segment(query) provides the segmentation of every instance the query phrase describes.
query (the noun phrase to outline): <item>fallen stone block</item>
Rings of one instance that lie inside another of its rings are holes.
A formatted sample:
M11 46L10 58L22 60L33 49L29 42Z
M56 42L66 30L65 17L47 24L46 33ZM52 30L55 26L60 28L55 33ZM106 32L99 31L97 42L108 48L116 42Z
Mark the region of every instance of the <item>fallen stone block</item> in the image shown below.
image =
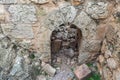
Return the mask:
M55 76L54 75L56 71L57 70L50 65L43 62L42 61L41 67L42 65L43 70L51 76Z
M86 64L82 64L82 65L77 67L74 72L76 77L79 79L77 80L80 80L88 76L91 72L91 71Z

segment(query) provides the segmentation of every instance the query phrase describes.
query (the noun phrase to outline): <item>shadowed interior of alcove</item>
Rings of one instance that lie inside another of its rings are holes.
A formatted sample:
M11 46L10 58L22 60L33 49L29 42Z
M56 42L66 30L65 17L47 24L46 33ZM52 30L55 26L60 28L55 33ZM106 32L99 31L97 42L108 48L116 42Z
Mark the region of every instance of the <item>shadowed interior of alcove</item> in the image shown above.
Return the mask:
M74 65L78 62L78 58L80 46L82 38L82 32L78 27L73 24L69 25L67 25L67 26L63 24L58 27L60 28L56 28L52 33L51 38L51 64L54 66L59 66L63 63L70 65Z

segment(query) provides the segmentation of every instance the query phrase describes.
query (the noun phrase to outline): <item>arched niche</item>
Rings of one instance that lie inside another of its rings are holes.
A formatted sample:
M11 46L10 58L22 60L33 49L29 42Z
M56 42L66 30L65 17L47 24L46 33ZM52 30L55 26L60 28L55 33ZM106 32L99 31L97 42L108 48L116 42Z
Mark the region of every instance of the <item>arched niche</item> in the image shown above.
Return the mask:
M51 38L50 37L51 43L50 41L51 55L51 64L58 63L57 60L57 58L66 57L70 59L77 58L78 58L79 54L79 52L81 44L82 36L82 32L77 26L73 24L69 25L62 24L62 25L59 26L59 27L52 31Z

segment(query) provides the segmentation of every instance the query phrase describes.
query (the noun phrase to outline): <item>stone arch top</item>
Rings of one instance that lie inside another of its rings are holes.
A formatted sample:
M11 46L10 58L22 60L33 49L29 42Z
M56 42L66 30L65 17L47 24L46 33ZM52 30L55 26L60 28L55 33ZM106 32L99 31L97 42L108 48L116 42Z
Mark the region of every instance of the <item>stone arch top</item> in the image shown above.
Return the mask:
M65 4L67 5L64 4L62 5L61 5L56 9L58 10L55 10L48 15L45 20L45 23L44 23L47 28L53 31L54 29L58 27L62 24L65 24L73 22L75 18L77 13L77 9L73 8L75 7L70 5L71 4Z
M46 18L44 22L44 26L49 29L51 30L51 32L55 30L57 28L62 24L65 24L67 27L66 23L67 25L68 23L76 25L80 30L81 28L82 34L83 32L83 37L85 38L89 38L91 39L95 37L94 35L96 34L96 24L93 19L92 19L88 16L86 12L82 11L79 13L78 14L78 9L77 9L73 6L72 6L69 4L64 4L62 5L61 5L55 10L50 13ZM89 34L86 34L87 33Z

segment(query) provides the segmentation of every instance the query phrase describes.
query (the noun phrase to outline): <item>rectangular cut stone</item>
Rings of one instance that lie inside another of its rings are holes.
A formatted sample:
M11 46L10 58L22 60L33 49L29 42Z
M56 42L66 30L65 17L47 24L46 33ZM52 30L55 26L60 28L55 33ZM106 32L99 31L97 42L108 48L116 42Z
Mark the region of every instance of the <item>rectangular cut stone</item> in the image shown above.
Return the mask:
M17 3L17 0L0 0L0 4L8 4Z
M91 71L86 64L82 64L81 66L78 66L74 72L76 76L78 79L79 80L81 80L87 76L91 73Z
M12 31L12 35L16 36L14 37L23 38L33 38L33 35L32 26L28 24L17 24L15 28L17 28Z
M26 4L22 5L18 4L20 5L10 5L10 8L9 6L8 10L11 16L10 17L9 21L13 22L14 23L26 23L24 24L29 23L35 23L37 20L37 18L35 14L36 14L36 9L34 5L24 5Z
M4 34L14 36L12 37L19 38L33 38L34 33L33 35L33 33L32 26L28 24L15 24L17 25L11 24L1 24Z

